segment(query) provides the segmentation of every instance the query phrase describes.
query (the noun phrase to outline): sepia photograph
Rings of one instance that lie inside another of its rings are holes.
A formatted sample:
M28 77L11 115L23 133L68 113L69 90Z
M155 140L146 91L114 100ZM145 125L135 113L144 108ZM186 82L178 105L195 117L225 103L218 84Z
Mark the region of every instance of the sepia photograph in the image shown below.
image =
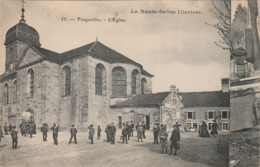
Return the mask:
M66 166L111 167L124 166L135 167L139 166L150 167L166 166L189 167L209 167L248 166L253 167L259 165L259 129L260 100L259 25L258 10L259 4L257 0L240 1L218 0L106 1L89 1L1 0L0 59L0 166L40 166Z

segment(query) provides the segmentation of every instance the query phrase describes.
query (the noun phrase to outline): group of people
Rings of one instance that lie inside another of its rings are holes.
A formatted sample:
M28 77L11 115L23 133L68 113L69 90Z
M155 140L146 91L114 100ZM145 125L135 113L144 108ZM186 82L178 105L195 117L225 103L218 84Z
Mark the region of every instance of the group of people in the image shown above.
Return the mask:
M10 134L12 139L12 148L15 149L17 148L18 140L18 131L16 130L16 126L13 126L10 124L7 130L7 125L5 122L4 129L4 133L3 133L1 125L0 128L0 144L1 142L1 138L5 135L6 135Z
M144 122L140 123L137 123L136 127L135 127L133 122L131 120L131 124L128 124L128 122L124 123L123 126L121 139L123 140L123 143L128 143L128 142L133 135L134 127L136 128L137 133L138 143L140 139L141 141L144 141L141 139L145 138L145 134L146 126ZM155 124L157 125L153 128L154 140L154 144L158 144L160 138L160 141L162 149L162 153L168 153L167 150L167 141L168 135L166 130L166 126L162 125L159 128L159 124ZM173 129L172 133L171 137L169 141L171 142L170 149L170 154L172 154L173 147L174 149L175 147L175 151L173 155L176 155L179 148L180 135L178 122L177 124L173 125L174 131ZM116 128L113 122L107 126L105 130L105 131L107 139L107 142L111 142L111 144L115 144L115 140ZM12 140L12 145L13 149L17 148L18 140L18 131L16 130L16 126L12 126L11 131L9 131L9 134L11 134ZM52 127L50 129L52 130L53 134L54 145L58 145L58 138L59 126L58 126L54 123ZM71 136L69 142L70 145L72 141L73 138L76 145L77 143L77 130L74 125L72 125L70 131ZM47 133L49 130L48 124L44 123L40 130L42 130L41 131L43 135L43 142L47 142ZM94 136L95 132L93 123L88 127L89 131L89 139L92 145L93 143L94 145ZM97 140L100 140L101 134L101 130L100 126L98 126L97 131ZM0 126L0 137L2 132L2 128ZM22 133L21 131L22 135L23 137L23 131Z
M214 136L215 138L218 133L217 128L218 130L218 123L217 125L216 120L213 120L214 123L213 123L211 127L211 132L209 134L207 125L205 121L202 121L202 125L199 126L199 128L198 132L200 137L210 137L210 134L213 136Z

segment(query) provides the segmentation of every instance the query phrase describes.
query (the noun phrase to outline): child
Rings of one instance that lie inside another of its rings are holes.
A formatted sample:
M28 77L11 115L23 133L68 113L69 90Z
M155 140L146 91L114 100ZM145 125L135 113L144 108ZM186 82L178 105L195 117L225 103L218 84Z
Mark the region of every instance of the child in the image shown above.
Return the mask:
M99 125L98 127L97 134L97 140L100 140L101 133L101 129Z

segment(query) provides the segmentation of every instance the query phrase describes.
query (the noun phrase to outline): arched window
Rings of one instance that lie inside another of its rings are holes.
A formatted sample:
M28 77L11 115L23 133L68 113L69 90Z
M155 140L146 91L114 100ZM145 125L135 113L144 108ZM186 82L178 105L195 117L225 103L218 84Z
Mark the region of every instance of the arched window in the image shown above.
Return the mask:
M105 93L102 91L105 87L106 75L105 67L102 64L98 64L96 67L95 74L95 91L97 95L101 95Z
M29 85L29 92L31 97L33 97L34 93L34 73L32 69L30 69L27 74L28 75Z
M132 93L133 95L136 94L137 84L137 76L139 73L139 71L138 70L134 70L132 73Z
M9 102L9 89L8 84L5 84L4 87L4 104L8 104Z
M13 84L13 103L16 103L17 101L17 81L14 81Z
M126 95L126 74L125 70L121 67L115 67L112 72L112 96L115 97L125 97Z
M67 66L63 68L64 80L64 95L67 96L71 94L71 71L70 67Z
M147 89L147 80L144 78L142 78L141 83L141 94L145 94L145 93Z

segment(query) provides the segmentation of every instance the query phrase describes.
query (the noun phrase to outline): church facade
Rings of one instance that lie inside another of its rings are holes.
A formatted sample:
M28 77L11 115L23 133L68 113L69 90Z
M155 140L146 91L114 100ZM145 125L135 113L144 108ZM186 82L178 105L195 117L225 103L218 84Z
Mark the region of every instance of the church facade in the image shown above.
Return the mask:
M69 128L73 123L78 127L86 127L92 123L101 125L110 123L110 116L113 109L110 106L127 99L132 96L140 94L148 94L152 92L152 79L153 75L144 70L142 65L132 60L110 48L98 41L96 41L78 48L62 53L57 53L41 47L39 34L34 28L30 26L22 19L19 23L8 30L5 41L6 51L5 73L0 76L0 122L20 125L24 112L30 112L38 127L45 123L51 124L56 121L61 127Z

